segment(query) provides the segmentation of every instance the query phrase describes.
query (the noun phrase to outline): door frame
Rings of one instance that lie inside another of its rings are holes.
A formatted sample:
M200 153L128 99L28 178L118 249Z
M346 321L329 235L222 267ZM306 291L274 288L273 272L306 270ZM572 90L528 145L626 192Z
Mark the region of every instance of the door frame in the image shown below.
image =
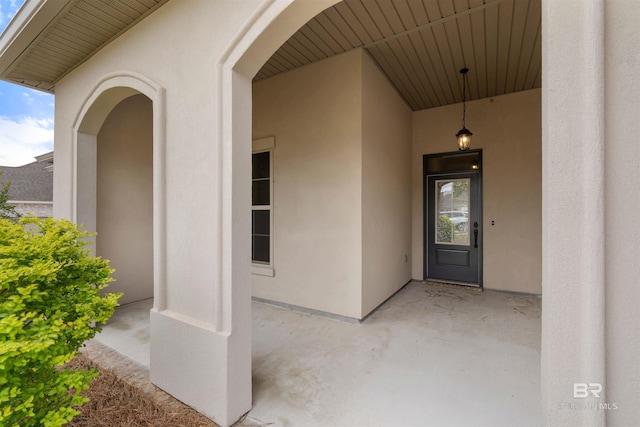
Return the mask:
M460 174L477 173L478 177L478 206L479 230L480 234L478 252L478 287L483 288L483 253L484 231L483 208L483 185L482 176L483 162L482 149L473 149L475 150L457 151L440 153L428 154L423 155L423 250L423 280L428 279L428 251L429 233L428 184L428 178L431 176L440 176ZM429 159L446 157L461 156L471 154L477 154L479 159L478 170L462 169L454 169L437 172L429 172L427 166ZM473 229L469 224L469 230ZM459 283L452 280L451 283Z

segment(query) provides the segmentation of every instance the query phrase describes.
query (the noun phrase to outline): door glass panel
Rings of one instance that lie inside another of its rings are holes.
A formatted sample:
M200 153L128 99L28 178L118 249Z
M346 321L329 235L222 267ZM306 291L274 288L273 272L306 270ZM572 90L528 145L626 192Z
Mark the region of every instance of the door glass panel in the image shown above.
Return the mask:
M470 178L459 179L435 180L435 193L436 197L435 210L435 216L437 219L435 222L435 232L436 244L464 245L469 247L470 190Z

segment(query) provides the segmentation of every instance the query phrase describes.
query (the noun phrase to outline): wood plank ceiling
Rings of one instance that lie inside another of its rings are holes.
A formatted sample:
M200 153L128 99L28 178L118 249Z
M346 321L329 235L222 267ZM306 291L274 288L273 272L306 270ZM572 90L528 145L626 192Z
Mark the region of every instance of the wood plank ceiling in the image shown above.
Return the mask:
M69 72L163 4L168 0L79 0L71 2L22 54L7 75L7 80L20 84L52 92L56 82Z
M468 76L467 101L541 87L541 0L344 0L313 18L276 51L257 74L254 81L262 80L292 69L356 48L364 48L414 111L462 102L462 80L459 70L466 66L469 70Z

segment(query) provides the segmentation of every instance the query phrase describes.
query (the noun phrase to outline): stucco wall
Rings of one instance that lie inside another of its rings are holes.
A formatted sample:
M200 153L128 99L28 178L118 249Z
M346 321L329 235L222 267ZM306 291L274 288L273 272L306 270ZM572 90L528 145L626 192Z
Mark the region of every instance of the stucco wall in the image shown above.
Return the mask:
M483 226L480 232L484 233L483 261L483 278L485 288L541 294L541 182L542 178L541 157L541 93L538 89L469 102L467 102L466 126L473 132L472 148L483 150L482 178L483 182ZM461 125L462 106L458 104L414 112L412 165L413 175L413 250L412 277L416 279L423 279L423 154L456 151L455 134Z
M606 411L607 426L623 426L637 424L640 419L640 370L637 365L640 358L640 311L637 306L640 301L640 266L637 249L640 238L640 223L637 219L637 211L640 206L640 179L636 160L640 158L640 147L635 136L640 132L640 122L638 118L640 91L640 46L637 41L640 30L640 2L617 1L606 2L605 71L606 78L604 111L605 127L605 185L604 214L606 239L604 248L606 263L604 282L605 290L606 377L606 402L618 404L620 410Z
M167 287L168 309L191 314L196 318L214 321L213 296L193 299L190 295L210 295L211 277L216 277L216 263L210 261L219 258L214 248L218 234L214 227L201 227L217 221L219 189L211 184L216 181L220 166L216 160L219 146L218 127L213 123L216 118L215 101L219 96L219 86L213 83L218 67L218 62L233 36L262 2L249 0L241 2L169 2L93 56L91 60L78 67L56 85L56 126L55 130L56 150L54 180L54 216L71 217L72 201L71 182L71 130L82 105L98 82L108 74L128 72L138 73L161 85L166 91L165 132L166 154L166 194L171 203L166 206L168 259L188 261L191 266L186 273L176 261L167 266L168 281L181 284ZM198 49L191 52L185 47L191 46L194 40L199 40ZM217 37L210 34L212 26L216 28Z
M275 135L274 164L274 277L253 275L253 296L355 318L362 318L410 280L411 222L411 180L410 171L411 139L411 112L366 54L358 49L254 84L253 97L253 139Z
M411 279L411 151L412 112L367 54L362 54L362 249L362 316L366 315Z
M361 182L362 178L361 79L361 51L353 51L253 84L253 139L275 135L274 164L274 250L273 257L274 277L253 275L253 296L355 318L360 318L361 260Z
M97 223L96 254L110 261L110 266L115 269L113 276L115 280L108 287L108 292L123 292L124 294L119 301L121 304L153 297L153 209L152 102L143 95L135 95L126 99L116 106L106 119L97 139Z

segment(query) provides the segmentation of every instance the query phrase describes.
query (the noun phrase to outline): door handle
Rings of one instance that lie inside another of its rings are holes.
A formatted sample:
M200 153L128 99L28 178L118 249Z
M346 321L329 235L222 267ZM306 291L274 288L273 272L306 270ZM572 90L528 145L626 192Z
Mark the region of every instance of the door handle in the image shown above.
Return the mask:
M478 222L474 222L474 233L473 231L474 237L474 248L478 248L478 232L479 234L478 227Z

